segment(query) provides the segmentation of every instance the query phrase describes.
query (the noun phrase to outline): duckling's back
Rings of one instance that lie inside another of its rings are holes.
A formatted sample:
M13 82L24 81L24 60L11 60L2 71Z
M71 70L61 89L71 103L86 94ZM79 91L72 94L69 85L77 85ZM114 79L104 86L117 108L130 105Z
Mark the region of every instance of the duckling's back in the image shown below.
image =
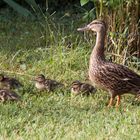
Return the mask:
M20 96L14 92L4 89L0 89L0 100L4 101L7 100L19 100L20 98Z

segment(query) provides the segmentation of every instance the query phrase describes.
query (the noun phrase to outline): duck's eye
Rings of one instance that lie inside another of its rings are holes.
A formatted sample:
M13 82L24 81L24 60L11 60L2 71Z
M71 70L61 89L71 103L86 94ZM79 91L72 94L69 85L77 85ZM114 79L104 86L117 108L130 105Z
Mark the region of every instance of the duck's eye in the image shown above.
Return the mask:
M92 24L99 24L103 25L103 23L101 22L95 22Z
M95 22L94 24L101 24L99 22Z
M74 87L73 86L73 90L76 90L78 88Z

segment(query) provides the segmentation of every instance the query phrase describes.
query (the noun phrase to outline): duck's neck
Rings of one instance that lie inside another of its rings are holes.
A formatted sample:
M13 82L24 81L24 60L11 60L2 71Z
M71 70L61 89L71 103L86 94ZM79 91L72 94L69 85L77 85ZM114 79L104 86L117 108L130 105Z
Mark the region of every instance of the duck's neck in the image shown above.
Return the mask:
M104 61L105 59L104 53L104 49L105 35L105 31L100 31L102 32L97 32L96 43L91 54L91 61L97 62L100 61Z

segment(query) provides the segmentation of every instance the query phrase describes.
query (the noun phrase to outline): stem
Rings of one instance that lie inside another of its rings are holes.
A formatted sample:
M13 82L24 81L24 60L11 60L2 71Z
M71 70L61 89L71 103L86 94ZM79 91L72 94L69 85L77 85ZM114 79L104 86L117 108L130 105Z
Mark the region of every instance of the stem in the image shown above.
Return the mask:
M99 16L102 17L103 5L103 0L100 0L100 12Z

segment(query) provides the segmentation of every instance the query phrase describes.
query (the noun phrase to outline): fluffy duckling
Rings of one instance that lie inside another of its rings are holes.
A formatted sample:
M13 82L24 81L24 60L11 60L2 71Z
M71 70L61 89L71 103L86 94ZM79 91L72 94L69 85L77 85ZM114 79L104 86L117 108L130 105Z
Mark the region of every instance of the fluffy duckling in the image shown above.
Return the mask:
M20 99L20 96L15 93L15 92L5 89L0 89L0 101L4 102L4 101L8 100L12 101L16 101Z
M36 76L34 80L35 82L35 87L40 90L47 90L48 92L53 91L56 87L64 85L54 80L48 79L47 80L43 74L41 74L39 75L37 77Z
M2 88L7 89L14 89L12 88L16 89L14 88L20 88L22 85L18 80L14 78L6 77L2 74L0 74L0 84Z
M71 89L71 93L74 95L79 95L80 94L84 95L88 95L92 94L96 92L96 90L92 85L85 83L83 83L79 81L74 81L72 84Z

